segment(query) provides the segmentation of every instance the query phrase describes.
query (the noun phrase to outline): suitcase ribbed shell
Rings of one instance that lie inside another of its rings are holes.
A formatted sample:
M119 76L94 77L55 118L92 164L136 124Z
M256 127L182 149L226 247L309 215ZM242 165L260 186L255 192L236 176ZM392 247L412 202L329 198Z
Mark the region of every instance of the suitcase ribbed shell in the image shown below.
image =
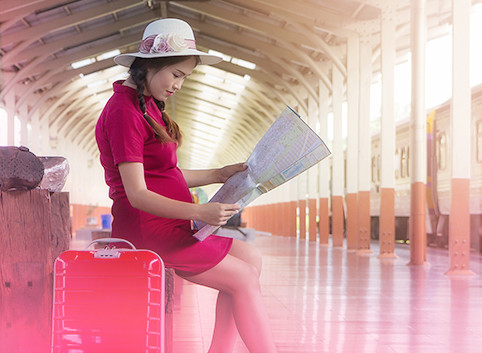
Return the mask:
M103 352L130 353L136 352L157 353L164 353L164 264L155 252L144 250L110 249L111 250L77 251L66 251L56 259L54 271L54 292L52 352L59 353Z

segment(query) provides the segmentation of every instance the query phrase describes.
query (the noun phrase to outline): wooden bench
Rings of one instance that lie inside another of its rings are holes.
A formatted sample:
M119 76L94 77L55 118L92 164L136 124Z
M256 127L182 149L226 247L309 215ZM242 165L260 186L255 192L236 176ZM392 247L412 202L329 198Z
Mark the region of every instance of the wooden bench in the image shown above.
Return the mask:
M65 192L52 193L47 190L34 189L26 191L12 191L0 192L0 252L0 352L18 353L25 352L49 352L51 339L53 269L54 259L64 251L68 250L71 238L69 202L69 194Z

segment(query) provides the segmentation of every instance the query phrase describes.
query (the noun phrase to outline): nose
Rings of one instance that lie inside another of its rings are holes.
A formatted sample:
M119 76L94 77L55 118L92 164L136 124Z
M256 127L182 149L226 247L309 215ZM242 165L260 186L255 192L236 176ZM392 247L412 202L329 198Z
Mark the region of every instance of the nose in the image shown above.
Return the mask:
M181 89L182 85L183 80L182 82L182 80L177 80L175 81L174 81L173 85L173 89L177 91L177 90Z

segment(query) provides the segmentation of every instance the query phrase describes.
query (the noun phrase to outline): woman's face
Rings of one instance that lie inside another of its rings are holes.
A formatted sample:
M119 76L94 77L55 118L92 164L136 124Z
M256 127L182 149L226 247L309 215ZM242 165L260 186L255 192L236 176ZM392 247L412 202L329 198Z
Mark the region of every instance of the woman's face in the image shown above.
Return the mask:
M146 77L146 94L151 95L158 100L164 102L178 90L181 88L185 78L191 74L196 65L196 61L195 57L189 57L189 59L163 68L157 71L156 70L149 68Z

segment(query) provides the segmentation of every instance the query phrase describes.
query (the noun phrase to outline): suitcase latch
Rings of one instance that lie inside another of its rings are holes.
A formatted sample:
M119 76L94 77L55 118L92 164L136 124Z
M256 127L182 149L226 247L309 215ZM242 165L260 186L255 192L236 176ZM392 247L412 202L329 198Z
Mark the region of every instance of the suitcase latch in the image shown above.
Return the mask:
M114 248L103 248L105 249L101 249L97 250L94 254L94 258L120 258L121 253L118 250Z

